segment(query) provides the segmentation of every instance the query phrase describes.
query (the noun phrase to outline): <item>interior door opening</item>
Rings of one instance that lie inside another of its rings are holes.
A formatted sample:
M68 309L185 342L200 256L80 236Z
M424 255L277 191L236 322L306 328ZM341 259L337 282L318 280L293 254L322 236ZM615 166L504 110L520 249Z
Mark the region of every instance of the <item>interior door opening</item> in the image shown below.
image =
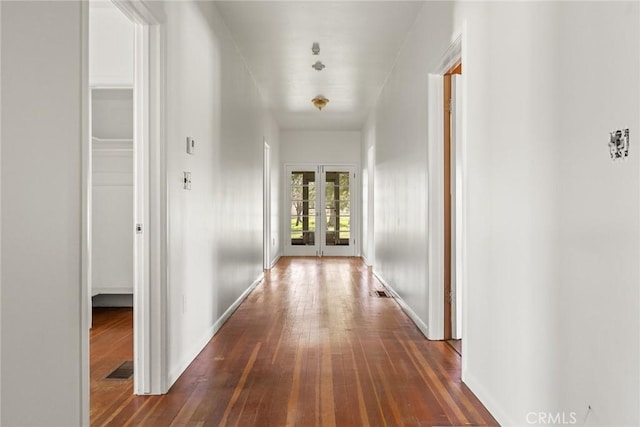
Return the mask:
M460 76L462 72L462 63L457 63L443 76L444 90L443 106L444 110L444 245L444 337L461 355L462 351L462 293L461 254L462 247L461 234L462 222L461 199L462 195L461 160L460 152L461 148L461 127L462 123L460 113L461 97Z
M86 175L88 192L87 222L88 226L88 280L90 341L89 345L90 411L92 424L109 408L102 406L114 399L118 393L129 392L139 393L145 387L136 379L146 367L139 362L140 348L136 344L136 329L140 330L136 317L140 315L139 305L136 301L141 280L148 280L144 242L140 242L145 222L147 192L140 178L147 169L143 146L145 120L141 120L144 101L139 83L141 59L139 45L140 26L135 23L112 2L91 2L89 6L89 85L90 91L89 124L90 128L89 155Z
M314 256L354 256L356 240L354 234L356 217L353 191L357 188L355 183L356 177L355 166L351 165L340 166L328 165L288 165L287 170L287 205L286 209L289 213L285 228L289 234L285 248L285 255Z
M271 157L269 144L265 140L264 144L263 159L263 243L263 256L264 254L263 267L265 271L271 268L271 198Z

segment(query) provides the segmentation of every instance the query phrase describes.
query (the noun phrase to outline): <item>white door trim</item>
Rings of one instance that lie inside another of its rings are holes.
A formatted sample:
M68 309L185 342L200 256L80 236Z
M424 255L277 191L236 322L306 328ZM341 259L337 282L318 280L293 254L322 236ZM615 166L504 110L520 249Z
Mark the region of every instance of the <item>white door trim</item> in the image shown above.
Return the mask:
M81 305L80 334L81 355L80 378L80 391L81 395L80 418L83 426L90 426L90 372L89 331L92 323L91 296L91 205L92 173L91 162L92 150L90 108L91 104L90 100L91 92L89 84L89 2L81 2L81 51L82 63L81 82L82 88L81 111L81 136L82 140L81 147L82 158L81 173L82 180L81 197L82 214L81 237L81 275L80 298Z
M427 185L429 197L427 226L430 231L428 238L429 294L428 339L439 340L444 339L444 309L443 305L444 295L444 189L443 144L444 138L443 113L442 102L444 94L443 75L459 61L464 61L463 54L463 38L465 33L463 29L462 34L456 39L443 55L433 73L428 74L428 168L429 172ZM458 260L463 292L463 299L466 294L466 197L467 186L465 181L466 129L465 116L463 112L463 117L459 158L462 170L462 192L459 209L463 214L462 225L459 231L461 246L459 250L462 259ZM466 81L463 73L461 80L462 105L459 106L462 112L465 108L466 92ZM466 303L463 302L462 319L462 327L466 331Z
M366 250L367 254L365 261L368 266L375 266L375 246L374 223L375 219L374 212L375 206L374 202L375 194L375 146L371 145L367 151L367 168L368 176L366 177L367 181L367 206L362 206L363 213L366 208L367 224L366 231L364 227L360 227L366 235L367 239L367 246ZM360 242L364 242L364 236L361 236ZM362 180L366 179L363 175Z
M428 92L428 168L429 172L427 185L429 202L427 219L428 241L428 279L429 287L428 291L429 301L428 328L428 338L434 340L444 339L444 308L442 303L444 296L444 221L443 140L444 136L442 100L444 96L444 90L442 74L430 74Z
M265 138L264 140L263 163L263 269L267 270L271 268L271 153L271 149Z
M165 85L164 34L163 16L156 15L145 0L112 0L116 6L136 24L135 41L134 85L135 135L134 187L138 193L135 197L135 224L142 224L142 234L136 234L134 272L134 394L161 394L166 392L168 383L166 353L166 303L168 262L167 258L168 212L164 131L164 89Z
M451 239L452 261L451 270L453 298L452 311L452 339L463 339L462 313L463 309L462 299L463 295L462 282L463 277L462 270L462 235L461 237L463 215L461 198L463 193L462 176L464 172L462 165L462 143L461 139L462 133L462 124L464 120L462 106L463 102L462 93L462 76L454 73L451 77L452 113L451 140L451 188L452 192L451 209L452 216L451 221Z
M135 199L135 223L142 223L144 233L136 235L134 251L134 305L135 309L134 334L134 361L136 365L134 377L134 394L161 394L167 392L166 337L166 315L168 211L164 130L165 47L163 17L153 13L146 0L113 0L114 4L130 19L136 24L135 41L136 46L134 104L135 116L135 131L134 178L137 193ZM82 9L83 100L82 117L83 128L82 173L83 178L82 193L83 204L82 247L82 285L81 289L82 317L80 324L81 342L82 378L81 391L82 395L81 414L83 422L88 426L90 409L89 404L89 331L91 307L90 279L91 275L91 237L90 233L91 157L88 42L89 34L89 2L83 2Z
M136 231L134 238L134 373L134 394L149 394L151 389L151 366L150 333L151 323L149 318L150 308L150 261L149 256L150 246L149 233L146 229L149 225L149 181L147 175L149 167L149 35L149 26L135 24L134 48L135 54L134 67L134 224L141 227L141 232Z

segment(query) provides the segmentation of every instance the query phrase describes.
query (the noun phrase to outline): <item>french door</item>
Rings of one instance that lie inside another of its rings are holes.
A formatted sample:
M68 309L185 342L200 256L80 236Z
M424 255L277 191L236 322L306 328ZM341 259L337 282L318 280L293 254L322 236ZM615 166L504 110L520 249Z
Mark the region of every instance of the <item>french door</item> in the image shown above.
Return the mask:
M285 248L285 255L316 256L355 256L355 244L356 217L354 204L355 178L355 166L309 165L289 165L286 169L287 196L286 221L287 238Z

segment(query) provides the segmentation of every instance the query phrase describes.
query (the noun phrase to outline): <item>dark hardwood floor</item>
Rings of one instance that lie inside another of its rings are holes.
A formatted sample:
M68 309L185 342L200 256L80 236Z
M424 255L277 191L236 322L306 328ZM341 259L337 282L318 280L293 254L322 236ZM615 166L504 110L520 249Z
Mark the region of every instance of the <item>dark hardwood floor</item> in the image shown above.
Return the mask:
M103 362L111 350L120 354L112 360L123 358L125 344L131 342L130 330L120 337L96 316L92 336L92 375L91 425L136 425L159 426L171 425L252 426L421 426L498 425L478 400L460 380L460 357L445 341L427 341L392 298L373 297L373 291L382 287L358 258L283 258L226 323L165 396L131 396L131 381L116 386L100 380L113 366Z
M93 308L93 325L90 337L90 387L91 391L90 398L91 403L90 414L92 425L111 410L114 402L123 402L132 397L133 389L132 380L113 380L104 378L125 361L133 360L133 310L129 308Z
M451 339L446 341L459 355L462 355L462 340L460 339Z

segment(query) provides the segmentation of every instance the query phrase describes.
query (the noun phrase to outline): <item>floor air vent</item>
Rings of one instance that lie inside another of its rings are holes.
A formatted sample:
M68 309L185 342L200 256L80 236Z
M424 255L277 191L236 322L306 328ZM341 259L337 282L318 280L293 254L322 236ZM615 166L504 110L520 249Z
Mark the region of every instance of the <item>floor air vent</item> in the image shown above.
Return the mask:
M133 361L125 361L118 367L107 376L106 379L119 380L126 380L130 379L133 375Z
M391 296L390 294L383 290L375 290L374 292L374 296L380 297L383 298L390 298Z

